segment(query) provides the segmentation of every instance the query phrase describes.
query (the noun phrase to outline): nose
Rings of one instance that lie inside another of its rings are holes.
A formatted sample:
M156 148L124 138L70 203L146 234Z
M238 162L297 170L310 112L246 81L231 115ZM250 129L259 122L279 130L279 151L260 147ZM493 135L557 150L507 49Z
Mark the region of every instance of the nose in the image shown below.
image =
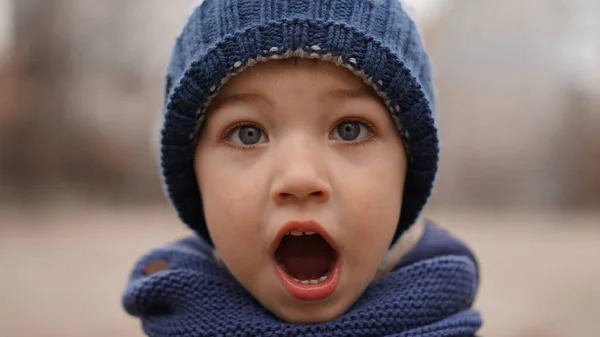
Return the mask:
M312 200L318 202L325 202L331 198L331 187L329 181L325 172L323 162L315 151L310 151L305 148L304 150L294 151L290 150L286 151L280 151L283 153L276 158L278 170L278 172L272 186L271 193L273 201L277 204L283 204L291 202L302 202Z

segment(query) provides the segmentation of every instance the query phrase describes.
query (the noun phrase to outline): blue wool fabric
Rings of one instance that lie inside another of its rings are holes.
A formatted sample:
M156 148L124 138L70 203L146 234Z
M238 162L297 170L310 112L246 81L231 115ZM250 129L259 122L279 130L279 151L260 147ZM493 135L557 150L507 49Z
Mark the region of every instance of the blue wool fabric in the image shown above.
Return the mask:
M482 324L480 314L471 308L477 290L478 278L478 267L473 255L465 245L437 226L428 223L423 237L414 249L410 251L391 273L371 283L355 304L343 315L326 323L300 325L283 322L270 313L247 292L231 275L217 265L212 258L212 248L203 240L196 236L153 251L142 258L134 269L130 282L122 298L125 309L132 315L141 317L143 330L149 337L192 337L215 336L231 337L280 336L320 336L359 337L363 336L428 337L473 337ZM164 261L169 268L149 275L144 272L149 264L158 260Z
M398 0L205 0L190 16L174 47L167 73L164 119L161 135L161 168L166 191L181 219L199 235L212 245L203 214L201 197L194 171L194 151L202 122L212 100L230 77L259 62L290 57L306 57L331 62L347 68L361 78L377 92L389 110L399 129L408 157L403 202L394 241L413 224L431 194L437 170L439 149L437 130L435 124L435 101L431 78L430 63L414 23L407 15Z

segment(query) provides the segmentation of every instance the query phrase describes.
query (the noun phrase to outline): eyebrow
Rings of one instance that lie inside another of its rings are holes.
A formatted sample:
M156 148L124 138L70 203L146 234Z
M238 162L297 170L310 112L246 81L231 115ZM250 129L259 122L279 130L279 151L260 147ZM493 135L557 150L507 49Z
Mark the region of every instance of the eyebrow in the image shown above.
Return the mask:
M356 88L340 88L332 89L326 92L324 96L343 99L356 98L373 98L378 100L381 98L373 90L365 86L363 86Z
M226 95L219 97L213 101L210 107L211 110L214 110L224 105L239 102L254 102L261 101L266 103L272 105L271 101L269 99L262 95L254 93L236 93L232 94Z

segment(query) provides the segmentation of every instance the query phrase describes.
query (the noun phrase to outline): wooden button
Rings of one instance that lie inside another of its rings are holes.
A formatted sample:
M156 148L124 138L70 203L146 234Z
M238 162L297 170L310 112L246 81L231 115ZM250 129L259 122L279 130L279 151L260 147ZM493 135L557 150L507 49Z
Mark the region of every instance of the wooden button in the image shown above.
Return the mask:
M144 274L148 276L156 273L162 271L167 270L169 267L167 261L163 259L158 259L148 263L144 268Z

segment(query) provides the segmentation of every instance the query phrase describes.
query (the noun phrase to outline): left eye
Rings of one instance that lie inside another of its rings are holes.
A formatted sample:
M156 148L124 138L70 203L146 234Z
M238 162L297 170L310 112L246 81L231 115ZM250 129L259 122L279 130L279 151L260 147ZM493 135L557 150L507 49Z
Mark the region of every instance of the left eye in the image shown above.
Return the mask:
M340 123L336 126L332 132L330 137L334 139L343 141L347 142L358 141L370 136L370 132L369 128L365 123L357 121L345 121Z
M237 127L231 131L228 137L228 141L233 144L237 146L242 146L247 147L259 144L260 143L265 143L267 140L265 133L261 128L255 125L249 124L241 125Z

